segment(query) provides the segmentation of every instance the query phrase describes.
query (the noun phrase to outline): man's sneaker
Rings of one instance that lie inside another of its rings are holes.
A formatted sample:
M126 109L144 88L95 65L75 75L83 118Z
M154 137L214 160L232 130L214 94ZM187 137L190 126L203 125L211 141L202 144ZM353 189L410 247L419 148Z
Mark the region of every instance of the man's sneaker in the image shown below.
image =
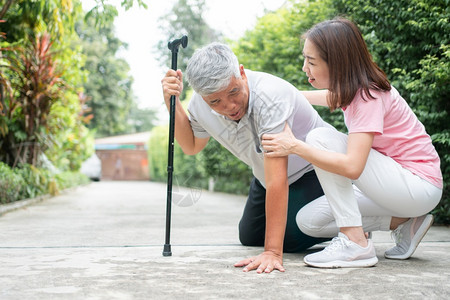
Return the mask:
M417 247L420 242L425 235L428 230L431 226L433 222L433 216L429 214L414 218L413 218L402 224L398 226L398 228L392 231L392 237L396 243L396 246L386 251L385 252L385 257L389 259L397 259L402 260L407 259L413 254Z
M304 257L304 262L308 265L321 268L345 268L368 267L374 266L378 261L376 254L375 249L371 240L368 240L368 244L365 248L349 240L347 236L340 231L337 238L336 236L325 249L319 252L308 255Z

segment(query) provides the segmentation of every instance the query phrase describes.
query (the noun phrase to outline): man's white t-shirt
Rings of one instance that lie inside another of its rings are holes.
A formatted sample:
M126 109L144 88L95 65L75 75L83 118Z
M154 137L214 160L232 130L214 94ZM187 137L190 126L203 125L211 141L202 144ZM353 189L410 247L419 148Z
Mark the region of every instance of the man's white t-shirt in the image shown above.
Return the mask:
M264 165L264 158L261 145L262 135L266 133L277 133L282 132L286 123L290 126L296 138L305 141L306 135L313 129L319 127L332 127L322 119L299 90L285 80L266 73L245 70L249 87L249 103L247 112L238 123L215 112L198 94L194 93L188 106L189 116L194 135L199 138L206 138L211 136L238 158L252 168L254 176L265 186ZM288 180L290 185L307 172L313 170L312 165L297 155L289 155L288 162Z

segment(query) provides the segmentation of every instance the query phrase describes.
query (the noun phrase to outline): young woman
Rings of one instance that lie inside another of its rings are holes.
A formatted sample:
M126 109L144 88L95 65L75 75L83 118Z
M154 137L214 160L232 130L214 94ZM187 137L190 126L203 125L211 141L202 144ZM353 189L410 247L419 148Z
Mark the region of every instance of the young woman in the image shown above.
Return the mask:
M303 70L308 77L311 85L318 89L327 89L327 96L311 101L312 104L328 106L331 110L343 109L348 135L324 128L318 128L310 132L305 142L296 139L287 125L283 133L263 136L262 144L267 156L272 157L296 154L313 164L325 194L302 209L297 216L297 222L301 230L309 235L319 237L337 237L322 251L305 256L304 260L306 264L317 267L366 267L375 265L378 261L372 241L366 238L365 232L377 230L392 230L397 245L385 252L385 258L406 259L410 257L431 225L434 218L429 213L440 201L443 186L439 157L425 129L406 102L390 84L384 72L373 62L361 33L355 24L346 19L338 18L317 24L305 34Z

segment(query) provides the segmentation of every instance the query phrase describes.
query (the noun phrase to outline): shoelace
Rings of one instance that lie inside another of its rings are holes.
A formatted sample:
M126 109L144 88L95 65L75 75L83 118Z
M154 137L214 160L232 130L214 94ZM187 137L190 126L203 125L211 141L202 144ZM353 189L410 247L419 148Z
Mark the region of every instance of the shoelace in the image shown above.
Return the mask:
M395 243L400 243L402 241L403 235L401 231L401 230L403 226L401 225L399 225L398 228L397 228L391 232L391 236Z
M325 252L330 253L328 252L333 252L340 249L344 248L350 245L351 243L352 242L348 240L340 237L334 237L330 243L324 250Z

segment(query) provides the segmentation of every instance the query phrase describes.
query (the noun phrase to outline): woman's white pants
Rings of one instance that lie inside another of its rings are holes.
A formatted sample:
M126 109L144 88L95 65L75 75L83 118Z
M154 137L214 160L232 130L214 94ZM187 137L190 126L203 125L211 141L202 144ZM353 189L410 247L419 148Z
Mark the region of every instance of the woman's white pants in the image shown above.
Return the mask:
M315 170L325 194L302 208L297 215L297 224L304 233L316 237L335 237L341 227L363 226L364 231L368 232L380 230L389 230L391 217L414 217L423 215L431 211L440 201L442 194L442 190L404 168L392 159L372 149L369 155L364 171L358 179L353 181L343 176L328 172L316 167ZM306 142L320 149L335 152L346 153L348 136L333 129L325 128L316 128L308 134Z

